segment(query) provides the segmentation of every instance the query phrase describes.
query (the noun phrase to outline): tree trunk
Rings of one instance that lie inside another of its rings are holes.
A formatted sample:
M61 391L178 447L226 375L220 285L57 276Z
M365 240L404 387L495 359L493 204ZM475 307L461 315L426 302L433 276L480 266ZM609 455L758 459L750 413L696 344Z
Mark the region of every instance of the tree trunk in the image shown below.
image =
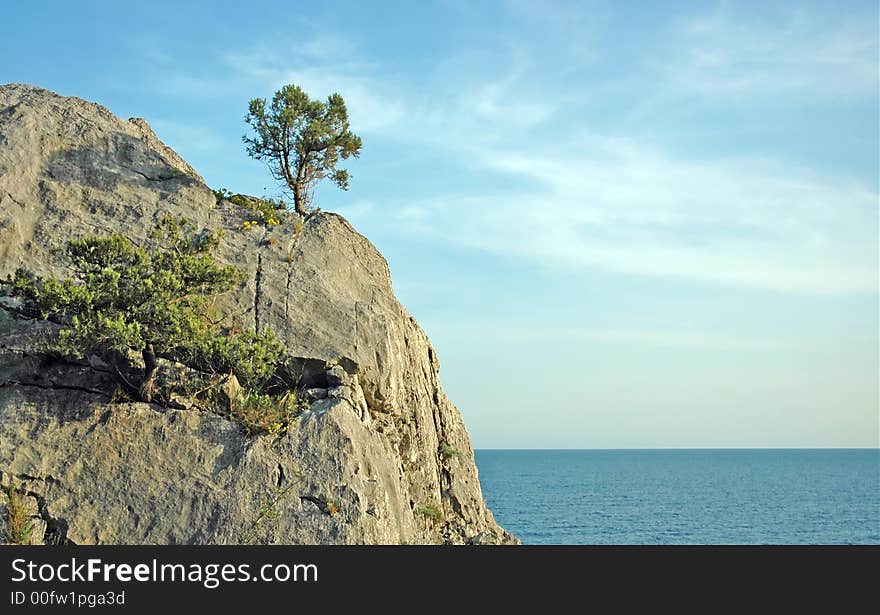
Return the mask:
M305 205L306 205L302 187L297 183L294 187L294 204L296 213L304 217L308 214Z
M155 379L158 371L158 366L153 344L149 342L142 351L142 355L144 362L144 377L140 389L140 396L143 401L150 402L153 396Z

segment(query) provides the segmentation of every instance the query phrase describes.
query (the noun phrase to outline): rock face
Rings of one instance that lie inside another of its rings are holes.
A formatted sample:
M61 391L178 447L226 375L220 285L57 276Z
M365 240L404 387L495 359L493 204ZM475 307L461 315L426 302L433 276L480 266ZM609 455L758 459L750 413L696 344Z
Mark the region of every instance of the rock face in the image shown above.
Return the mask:
M244 231L241 224L253 215L236 204L218 200L192 168L154 135L143 119L123 121L99 105L25 85L0 85L0 278L22 265L41 274L66 275L52 249L84 234L118 232L144 242L151 227L166 214L186 216L198 228L225 230L218 258L247 272L247 281L222 299L221 311L246 329L271 328L288 348L289 369L311 396L312 404L284 436L247 436L235 422L211 413L115 400L116 380L100 362L48 362L34 350L51 323L25 320L6 308L0 311L0 483L18 485L21 503L33 514L35 542L150 544L191 543L276 543L285 544L514 543L518 541L497 525L483 500L469 439L460 415L439 386L437 357L427 337L394 296L388 266L380 253L343 218L326 212L310 216L300 228L292 223ZM6 519L7 495L0 495L0 519Z

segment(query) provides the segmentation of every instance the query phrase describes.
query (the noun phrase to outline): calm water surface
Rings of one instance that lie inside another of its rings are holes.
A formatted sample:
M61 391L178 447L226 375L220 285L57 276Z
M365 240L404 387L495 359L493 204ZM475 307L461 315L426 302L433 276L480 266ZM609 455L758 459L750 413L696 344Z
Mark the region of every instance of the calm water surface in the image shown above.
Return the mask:
M476 455L484 496L500 524L529 544L788 544L865 543L880 544L880 451L875 450L707 450L527 451L477 450Z

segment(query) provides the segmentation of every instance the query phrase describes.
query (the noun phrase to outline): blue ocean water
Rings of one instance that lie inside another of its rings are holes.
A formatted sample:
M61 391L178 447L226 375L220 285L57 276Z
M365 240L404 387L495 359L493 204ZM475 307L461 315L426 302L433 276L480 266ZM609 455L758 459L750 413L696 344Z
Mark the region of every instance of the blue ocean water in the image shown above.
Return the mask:
M476 455L484 496L499 523L527 544L880 544L880 450L791 450L587 450L561 451L477 450Z

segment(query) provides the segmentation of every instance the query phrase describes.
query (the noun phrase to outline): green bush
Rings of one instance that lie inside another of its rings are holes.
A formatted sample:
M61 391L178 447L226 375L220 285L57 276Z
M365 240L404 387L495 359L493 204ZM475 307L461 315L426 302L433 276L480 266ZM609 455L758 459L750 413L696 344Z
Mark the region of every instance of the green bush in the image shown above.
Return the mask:
M216 374L234 373L241 385L250 388L259 388L273 375L285 349L268 328L259 333L245 331L237 334L210 329L197 334L186 348L182 348L176 360L198 370Z
M459 456L458 450L451 445L445 441L440 443L439 448L440 454L443 459L451 459Z
M282 213L286 211L286 205L283 200L276 200L268 198L258 198L237 194L227 198L230 202L257 214L258 218L263 222L270 225L275 225L280 224Z
M281 225L288 207L284 201L264 197L260 198L239 194L235 194L223 188L212 190L218 203L225 200L247 210L247 218L242 224L242 230L249 230L263 223L270 226Z
M142 353L144 370L138 393L142 400L152 401L158 369L157 357L182 363L195 369L213 373L234 373L243 385L258 388L271 376L282 357L283 348L268 330L261 333L236 333L220 329L209 317L212 300L242 280L243 274L231 266L218 264L213 256L220 236L213 233L187 233L188 221L169 217L162 220L150 235L155 245L149 249L135 245L124 235L94 236L68 241L62 253L74 275L69 279L40 278L22 268L4 282L12 287L12 294L24 299L24 309L33 315L60 323L62 328L52 350L62 356L80 357L109 350L125 354L130 350Z
M292 421L304 411L308 406L307 402L298 397L294 391L288 391L279 397L249 389L243 389L236 399L231 401L230 414L252 434L266 433L277 436L286 433Z
M217 202L218 203L224 200L229 200L233 196L232 192L224 188L217 189L211 189L214 195Z
M432 505L423 505L418 510L422 515L435 522L442 522L443 518L443 515L441 511Z

